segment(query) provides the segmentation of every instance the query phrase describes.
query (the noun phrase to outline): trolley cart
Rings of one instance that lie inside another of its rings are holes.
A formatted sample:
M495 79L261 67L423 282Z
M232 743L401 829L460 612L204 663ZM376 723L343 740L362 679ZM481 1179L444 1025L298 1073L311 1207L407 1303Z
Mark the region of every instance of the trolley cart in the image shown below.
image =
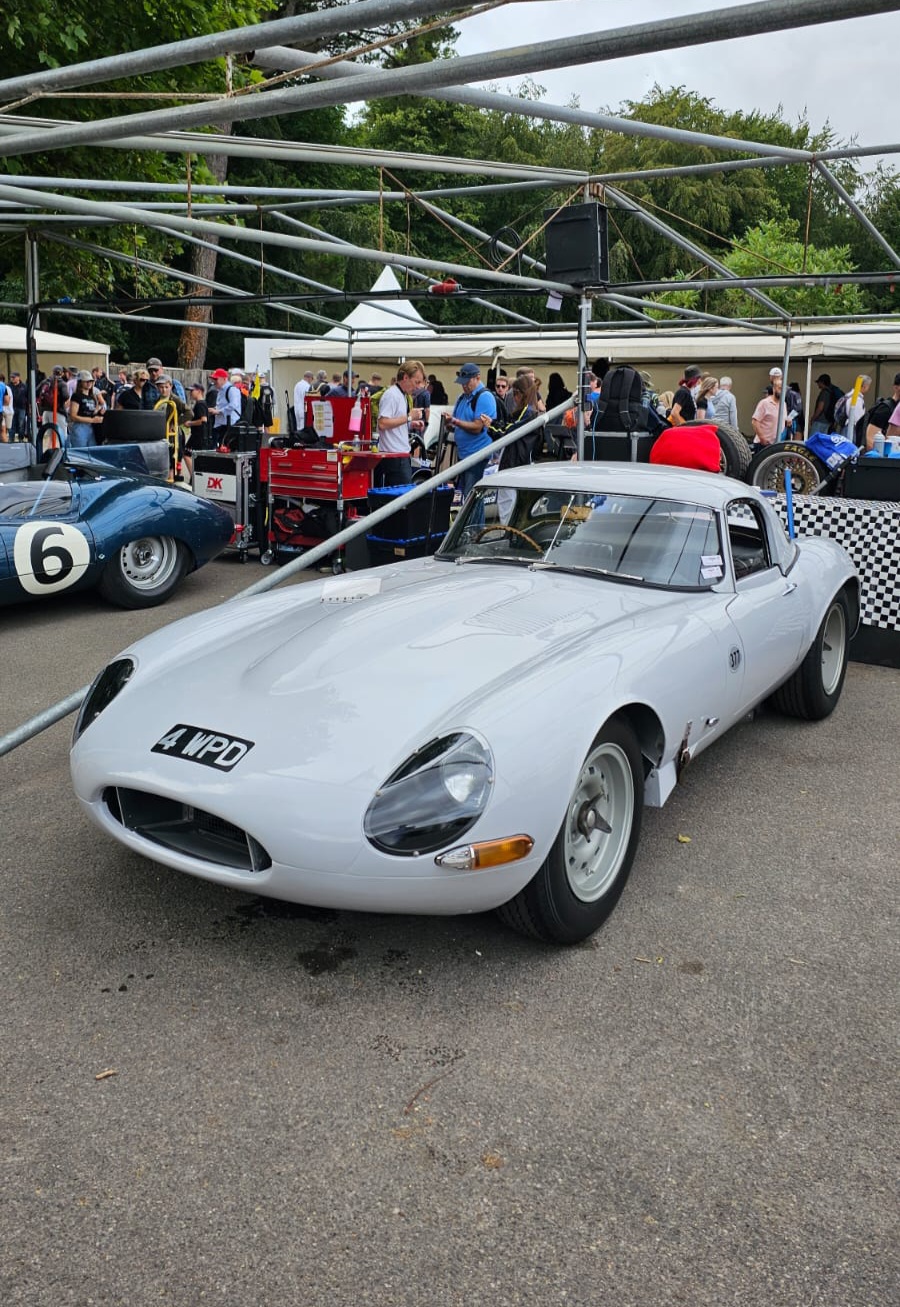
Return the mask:
M249 549L257 544L262 551L260 518L262 510L259 480L259 456L253 451L233 453L196 452L193 462L192 490L199 497L218 502L231 513L235 525L234 534L227 550L237 552L241 562L246 562Z
M320 448L262 448L260 455L260 476L266 499L268 524L266 547L260 558L264 564L277 559L279 544L274 528L274 514L277 506L283 502L333 506L335 530L340 530L346 523L346 506L348 502L366 501L371 482L371 470L381 457L376 453L345 447L327 447ZM321 543L322 536L305 536L301 534L293 536L293 543L299 548L310 548ZM334 566L340 570L341 562L337 559Z

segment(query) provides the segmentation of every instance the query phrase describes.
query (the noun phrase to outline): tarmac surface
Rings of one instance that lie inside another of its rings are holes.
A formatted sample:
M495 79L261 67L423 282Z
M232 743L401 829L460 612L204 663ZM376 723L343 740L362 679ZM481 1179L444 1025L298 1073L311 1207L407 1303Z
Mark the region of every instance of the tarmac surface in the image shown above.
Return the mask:
M67 772L71 717L0 760L3 1022L0 1092L0 1303L39 1307L225 1304L430 1307L474 1304L585 1307L885 1307L898 1301L896 880L900 831L896 781L900 735L900 671L851 663L842 700L830 721L810 726L761 712L695 762L664 809L647 812L635 869L613 917L587 945L560 951L515 937L495 917L403 918L310 910L253 898L152 865L102 838L77 811ZM92 596L62 599L0 613L0 734L78 688L133 637L238 592L264 573L228 558L207 566L163 609L124 614Z

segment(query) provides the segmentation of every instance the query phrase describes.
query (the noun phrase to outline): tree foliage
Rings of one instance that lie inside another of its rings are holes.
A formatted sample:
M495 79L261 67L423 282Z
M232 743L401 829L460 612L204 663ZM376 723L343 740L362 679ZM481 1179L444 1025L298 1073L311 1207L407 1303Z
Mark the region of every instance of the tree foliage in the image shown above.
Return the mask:
M610 263L613 282L702 278L714 258L742 277L785 271L840 272L860 267L891 267L891 259L849 213L827 181L808 164L770 164L740 146L747 141L818 152L836 144L829 126L816 133L806 121L786 123L780 107L769 113L726 111L687 89L656 87L642 100L623 103L617 115L633 122L733 139L740 169L704 168L728 157L710 142L666 139L641 128L629 135L423 97L390 97L369 102L351 119L345 105L239 125L242 136L260 141L258 155L227 158L227 180L231 186L371 191L371 203L287 206L287 201L251 198L256 208L230 220L289 233L291 216L353 244L427 259L438 279L450 263L534 271L529 259L543 261L545 217L558 206L583 197L577 188L529 189L472 174L391 167L286 162L263 144L267 140L305 141L545 167L610 178ZM187 8L182 0L142 0L136 7L78 0L7 0L0 24L6 35L3 72L6 77L264 20L349 4L350 0L214 0L203 9ZM46 298L95 297L138 305L157 296L182 297L184 284L138 266L137 257L186 271L195 255L191 243L151 226L64 227L65 235L115 247L130 260L116 263L53 242L58 225L40 224L42 289ZM63 96L16 103L15 111L74 120L156 108L198 93L221 95L229 79L260 82L263 75L245 64L217 60L105 84L84 97ZM240 245L241 258L221 250L217 277L251 296L286 297L307 291L303 277L353 297L369 288L381 265L334 254ZM6 160L8 173L90 179L139 179L160 187L214 180L203 156L109 148L81 148ZM452 57L455 31L438 12L431 24L393 24L326 40L322 49L394 67ZM894 246L900 249L900 180L887 169L867 178L850 162L829 165ZM772 297L798 315L893 309L893 289L846 287L837 292L806 287L772 292ZM266 328L316 330L314 323L265 303L245 303L214 310L217 321ZM135 357L158 351L174 358L177 328L103 326L110 341ZM716 313L747 315L761 311L745 293L685 291L667 298ZM487 322L500 317L467 298L430 300L426 315L439 324ZM0 296L11 301L23 299L21 239L10 234L0 242ZM538 322L548 318L544 295L513 295L493 289L483 294ZM694 256L616 202L613 187L698 248ZM236 336L217 332L213 320L209 348L215 359L235 357ZM325 316L343 316L325 295L303 307ZM543 88L527 80L517 90L523 104L544 97ZM455 193L421 202L419 192L446 189ZM83 334L83 320L52 323ZM560 317L574 319L578 305L567 300ZM646 171L671 168L680 172L649 177ZM385 191L405 193L402 200L382 200ZM193 213L207 201L194 193Z

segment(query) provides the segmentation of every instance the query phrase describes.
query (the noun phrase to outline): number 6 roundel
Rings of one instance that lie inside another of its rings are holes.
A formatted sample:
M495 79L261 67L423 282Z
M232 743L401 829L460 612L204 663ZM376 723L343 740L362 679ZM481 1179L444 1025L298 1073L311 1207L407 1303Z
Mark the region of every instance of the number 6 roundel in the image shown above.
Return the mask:
M17 532L14 544L13 566L18 579L24 590L33 595L43 595L63 590L81 579L91 562L90 545L85 535L75 526L65 523L42 521L35 521L22 525Z

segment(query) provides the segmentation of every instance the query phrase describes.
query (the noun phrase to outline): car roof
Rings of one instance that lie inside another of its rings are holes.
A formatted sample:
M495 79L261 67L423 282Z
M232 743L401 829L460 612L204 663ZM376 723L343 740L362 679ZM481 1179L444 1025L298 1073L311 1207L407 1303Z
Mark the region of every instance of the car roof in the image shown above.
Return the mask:
M761 498L757 489L737 480L714 473L639 463L591 461L580 463L566 462L533 464L499 472L489 480L493 486L529 487L558 491L654 496L702 505L720 511L735 497Z

